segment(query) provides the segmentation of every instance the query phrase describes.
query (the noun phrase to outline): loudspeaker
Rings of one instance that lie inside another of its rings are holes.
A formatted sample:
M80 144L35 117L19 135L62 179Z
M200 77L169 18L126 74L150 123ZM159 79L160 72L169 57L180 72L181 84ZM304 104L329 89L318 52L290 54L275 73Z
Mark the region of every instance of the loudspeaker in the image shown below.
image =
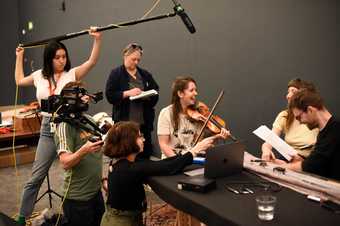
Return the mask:
M0 212L0 226L18 226L20 225L16 223L16 221L4 214Z

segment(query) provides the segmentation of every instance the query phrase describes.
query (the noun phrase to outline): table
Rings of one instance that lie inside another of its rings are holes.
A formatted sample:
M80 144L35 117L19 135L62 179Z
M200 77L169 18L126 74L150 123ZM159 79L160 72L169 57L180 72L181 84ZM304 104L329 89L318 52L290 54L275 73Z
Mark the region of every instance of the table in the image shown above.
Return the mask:
M211 191L205 194L198 193L190 191L177 190L177 182L188 176L182 175L150 177L148 183L156 194L162 199L176 208L190 214L210 226L224 226L231 225L254 226L258 225L307 226L315 226L319 225L332 226L340 226L340 215L332 212L320 206L320 203L308 200L306 196L284 187L280 192L271 193L277 197L277 202L274 220L267 222L260 221L257 217L257 211L255 197L259 195L267 192L260 188L256 189L254 194L235 195L224 188L225 184L235 181L249 181L258 182L264 180L259 177L244 170L242 173L223 178L216 179L217 189Z
M40 133L39 131L35 132L18 131L15 134L15 136L16 164L23 164L33 162L35 155L35 151L38 141ZM13 137L14 133L9 133L7 134L0 134L0 167L6 167L14 165L14 162L12 149Z

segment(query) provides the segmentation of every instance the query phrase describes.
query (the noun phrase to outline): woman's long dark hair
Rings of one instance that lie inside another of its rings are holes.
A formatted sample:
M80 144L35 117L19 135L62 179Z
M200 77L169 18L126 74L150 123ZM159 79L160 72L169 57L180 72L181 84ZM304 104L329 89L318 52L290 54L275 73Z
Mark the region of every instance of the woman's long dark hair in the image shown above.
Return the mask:
M178 96L178 92L182 92L186 89L188 88L188 84L191 82L193 82L196 86L196 82L192 77L188 76L181 76L176 78L172 85L172 97L171 102L173 106L172 107L172 117L171 117L174 124L174 130L177 131L179 127L179 113L183 110L180 101L180 97Z
M66 64L64 68L65 71L69 71L71 68L71 64L66 46L63 43L55 41L51 41L45 46L43 58L43 66L42 73L44 77L44 78L48 79L52 77L54 74L53 64L53 60L56 54L57 50L62 49L65 51L66 55Z

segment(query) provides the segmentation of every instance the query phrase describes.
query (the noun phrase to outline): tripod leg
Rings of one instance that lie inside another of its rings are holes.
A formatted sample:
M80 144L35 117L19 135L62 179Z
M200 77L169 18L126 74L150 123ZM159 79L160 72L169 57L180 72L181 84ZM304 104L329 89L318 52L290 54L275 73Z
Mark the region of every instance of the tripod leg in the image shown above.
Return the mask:
M48 192L49 200L50 208L52 208L52 198L50 184L49 178L49 174L47 174L47 178Z
M63 199L63 196L62 196L56 192L52 190L50 191L61 199Z
M46 191L38 198L37 199L35 202L36 203L40 201L41 199L42 197L43 199L43 195L44 196L49 192L47 191Z
M61 199L64 197L62 196L53 190L52 191L50 184L49 175L48 173L46 177L47 183L47 191L46 191L34 202L36 203L47 194L48 194L49 200L49 205L51 209L52 207L52 193L59 197Z

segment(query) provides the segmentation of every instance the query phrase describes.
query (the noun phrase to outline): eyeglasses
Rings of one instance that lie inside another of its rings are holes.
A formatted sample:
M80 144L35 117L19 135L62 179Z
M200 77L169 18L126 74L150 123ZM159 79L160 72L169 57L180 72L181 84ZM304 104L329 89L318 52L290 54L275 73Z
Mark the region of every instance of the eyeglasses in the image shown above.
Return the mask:
M138 49L142 51L143 51L142 45L141 47L140 45L136 43L132 43L131 45L130 43L130 48L133 49Z
M138 138L145 139L144 136L143 132L142 134L141 132L138 136Z
M305 111L301 111L301 113L300 111L298 115L295 114L295 118L297 121L301 121L301 116L306 113Z
M134 52L138 50L141 54L143 53L143 49L142 48L139 44L135 43L132 43L130 44L126 47L125 48L123 51L124 56L125 55L129 55Z

